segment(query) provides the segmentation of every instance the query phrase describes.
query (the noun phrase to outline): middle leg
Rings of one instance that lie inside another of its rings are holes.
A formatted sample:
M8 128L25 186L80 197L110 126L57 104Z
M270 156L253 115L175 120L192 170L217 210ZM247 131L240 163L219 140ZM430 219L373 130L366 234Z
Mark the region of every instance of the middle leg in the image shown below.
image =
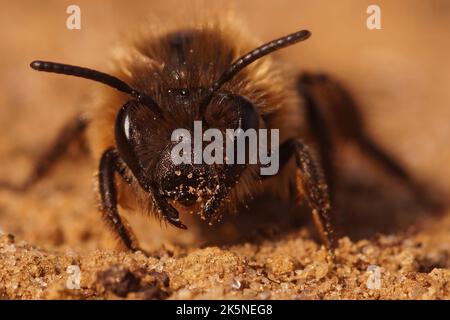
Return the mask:
M331 206L328 186L319 167L307 148L302 141L292 138L283 143L280 147L280 157L285 162L287 158L295 157L297 168L295 184L296 183L297 194L304 197L312 211L312 216L317 230L321 239L330 252L333 258L333 250L336 246L334 231L331 220Z

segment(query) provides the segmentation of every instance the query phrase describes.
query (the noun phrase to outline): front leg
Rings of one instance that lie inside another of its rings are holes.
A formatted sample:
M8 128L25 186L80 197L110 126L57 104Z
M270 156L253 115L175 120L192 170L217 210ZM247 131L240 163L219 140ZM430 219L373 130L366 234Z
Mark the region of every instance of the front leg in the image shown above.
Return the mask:
M295 156L297 166L296 181L296 188L299 194L305 198L312 211L313 220L317 230L321 238L333 257L332 250L336 247L333 229L330 216L331 212L331 207L328 187L321 174L320 170L315 161L309 152L307 147L298 139L289 139L280 146L280 158L286 158Z
M111 229L118 237L122 245L127 249L134 252L140 250L136 239L131 230L128 226L126 221L120 216L117 207L117 192L115 184L115 173L119 171L119 156L114 149L108 149L103 154L100 161L99 172L99 188L101 204L101 210L103 214L103 219Z

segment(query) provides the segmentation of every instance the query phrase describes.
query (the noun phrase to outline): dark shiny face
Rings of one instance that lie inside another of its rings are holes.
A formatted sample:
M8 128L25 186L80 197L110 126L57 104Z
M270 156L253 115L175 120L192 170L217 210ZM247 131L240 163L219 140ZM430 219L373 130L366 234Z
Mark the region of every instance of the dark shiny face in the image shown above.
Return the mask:
M243 97L227 93L217 93L210 102L204 115L181 112L177 113L172 106L170 113L157 113L155 106L133 100L126 103L119 112L116 120L115 133L117 148L122 159L131 171L143 189L152 194L156 201L165 206L175 202L185 207L190 207L196 204L200 204L203 211L202 216L211 217L215 214L230 188L234 185L245 165L209 164L204 163L194 164L193 157L191 163L174 164L171 155L172 149L176 143L170 140L173 130L183 128L192 131L194 120L202 120L203 129L214 128L218 129L224 133L226 129L258 129L260 118L253 104ZM177 91L186 95L186 91L179 89ZM166 109L158 107L159 111Z
M183 163L179 164L174 164L171 157L172 143L161 155L155 168L155 180L159 188L159 192L169 199L177 202L188 208L198 202L203 202L212 196L216 186L222 182L220 178L220 169L206 164L187 164Z
M211 77L211 82L208 87L195 89L181 88L167 89L168 81L159 81L161 74L156 82L159 93L157 97L150 97L143 91L131 86L115 76L91 69L72 65L46 61L35 60L29 65L35 70L79 77L102 83L132 97L121 109L117 115L115 127L116 150L106 150L106 156L109 152L120 153L116 162L104 164L108 174L112 170L123 172L116 167L125 164L143 189L148 192L156 209L170 223L180 228L187 228L179 219L178 211L170 203L174 201L186 206L191 206L200 200L202 217L210 221L218 219L218 211L225 198L247 165L177 165L170 161L171 133L179 127L191 131L195 120L203 121L204 128L215 128L220 130L240 128L244 130L252 128L257 129L262 121L252 103L243 97L227 92L223 92L223 86L249 65L268 54L307 39L311 34L308 30L302 30L268 42L244 54L232 62L236 50L214 32L182 31L169 34L162 42L162 47L156 51L163 51L160 61L164 61L163 73L170 77L183 73L188 64L198 71L191 74L186 86L198 83L203 76ZM101 192L105 205L108 199L108 211L111 216L117 216L115 192ZM143 80L151 76L152 72L146 75L137 73L135 79L144 87L149 86ZM113 177L108 175L106 180L109 184L107 190L114 190L112 183ZM126 236L126 247L130 247L130 239ZM148 48L136 48L145 54Z

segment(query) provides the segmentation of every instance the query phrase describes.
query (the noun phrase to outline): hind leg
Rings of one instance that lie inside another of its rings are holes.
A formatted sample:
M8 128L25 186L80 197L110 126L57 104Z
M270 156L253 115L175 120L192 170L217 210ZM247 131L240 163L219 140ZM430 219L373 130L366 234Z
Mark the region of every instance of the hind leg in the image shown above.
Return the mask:
M54 141L42 154L35 162L32 171L22 183L16 185L6 181L0 181L0 188L10 190L16 192L22 192L26 191L45 176L56 163L58 162L68 149L72 142L83 134L87 126L87 119L80 115L78 115L64 126Z
M299 93L303 96L306 103L306 110L309 122L311 132L317 141L320 155L327 181L331 189L335 180L333 166L333 149L336 143L339 139L353 143L358 147L360 151L390 175L394 177L411 190L421 200L423 200L423 190L420 186L402 166L370 137L365 129L365 125L358 107L349 93L340 84L325 75L304 73L298 79L297 86Z

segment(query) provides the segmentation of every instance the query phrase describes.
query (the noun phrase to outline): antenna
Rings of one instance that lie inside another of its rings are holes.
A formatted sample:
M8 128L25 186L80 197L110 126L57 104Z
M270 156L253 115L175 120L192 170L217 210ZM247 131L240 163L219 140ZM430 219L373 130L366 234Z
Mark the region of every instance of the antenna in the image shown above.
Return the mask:
M46 61L35 60L29 66L35 70L40 71L68 75L87 79L102 83L108 86L130 95L137 99L139 101L147 104L157 109L160 114L162 112L156 102L149 96L134 89L123 81L111 75L91 69L77 66Z
M255 61L275 51L292 45L298 42L306 40L311 36L311 32L307 30L302 30L291 34L269 42L249 52L241 57L231 64L227 70L213 84L208 90L207 96L205 97L200 105L200 113L203 114L215 93L227 82L229 81L238 73L243 69Z

